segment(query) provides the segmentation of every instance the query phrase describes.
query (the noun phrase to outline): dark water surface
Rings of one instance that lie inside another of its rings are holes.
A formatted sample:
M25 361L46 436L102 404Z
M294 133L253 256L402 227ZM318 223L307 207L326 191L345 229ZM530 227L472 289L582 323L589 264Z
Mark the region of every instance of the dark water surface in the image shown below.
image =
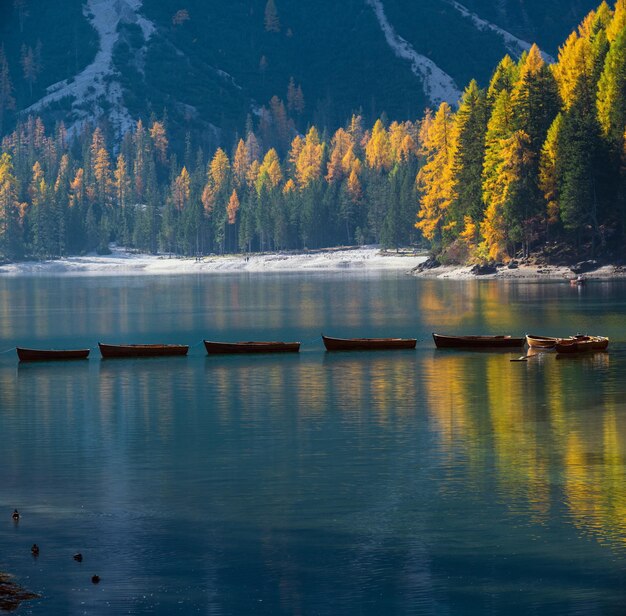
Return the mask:
M107 278L17 278L0 280L0 352L15 346L94 348L97 341L196 343L205 338L223 340L276 339L304 341L299 356L209 357L196 345L187 358L102 361L95 349L89 361L62 364L18 365L13 351L0 356L0 568L43 597L19 608L24 614L282 614L617 615L626 613L626 284L597 282L576 290L563 283L530 283L421 281L402 275L359 277L339 275L263 275ZM434 351L429 332L566 334L585 331L611 336L610 353L559 361L552 354L512 364L513 353ZM319 332L342 336L416 336L419 340L417 351L325 354ZM10 519L14 506L23 513L17 526ZM35 561L29 551L35 541L42 551ZM97 587L89 581L95 572L103 579ZM71 559L78 550L85 556L81 564Z

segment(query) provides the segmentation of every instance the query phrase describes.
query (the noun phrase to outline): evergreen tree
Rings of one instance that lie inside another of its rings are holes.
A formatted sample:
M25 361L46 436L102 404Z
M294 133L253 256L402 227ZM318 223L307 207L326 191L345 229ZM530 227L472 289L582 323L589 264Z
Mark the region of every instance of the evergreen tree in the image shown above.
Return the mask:
M13 86L10 78L9 67L4 50L4 46L0 44L0 138L3 134L4 120L6 112L15 109L15 100L13 96Z
M268 0L265 7L264 18L264 26L266 31L275 33L280 32L281 28L277 9L274 0Z
M559 220L559 187L561 175L560 168L559 143L563 119L563 114L559 113L552 124L547 134L546 140L542 148L540 157L539 186L542 192L546 204L547 224L556 224Z
M617 148L621 148L621 143L626 125L626 27L619 32L611 45L605 60L604 69L599 81L597 99L598 117L603 133Z
M487 92L487 102L490 108L494 105L498 97L503 90L511 93L516 82L519 70L516 64L507 54L497 66L491 79Z
M452 198L448 220L455 224L456 234L461 233L463 229L465 217L469 216L473 222L478 222L482 219L484 207L482 192L482 175L485 151L485 138L487 127L487 109L485 93L480 90L476 81L472 80L463 94L455 118L455 130L457 143L452 164L453 183Z
M123 245L131 245L133 235L132 224L132 218L130 214L128 206L131 193L131 181L124 156L120 154L117 160L116 168L114 172L114 186L116 206L118 214L119 236Z
M578 244L582 241L584 228L588 227L592 229L592 242L601 239L599 215L601 211L601 169L607 161L603 155L604 150L601 137L601 128L595 114L590 114L585 111L584 99L580 97L563 117L559 140L559 157L561 172L559 210L565 229L576 232Z
M21 246L19 242L19 230L20 226L18 221L17 206L17 189L12 160L7 152L0 154L0 250L4 259L12 260L21 257Z

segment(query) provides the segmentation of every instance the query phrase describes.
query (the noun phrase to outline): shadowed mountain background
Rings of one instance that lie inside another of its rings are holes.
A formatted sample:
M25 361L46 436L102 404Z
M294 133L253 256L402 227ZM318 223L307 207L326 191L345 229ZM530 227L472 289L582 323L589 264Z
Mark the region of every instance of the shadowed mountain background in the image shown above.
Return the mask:
M209 129L207 139L230 142L236 133L243 134L247 116L267 104L274 95L287 102L290 79L303 96L294 116L301 131L310 123L332 131L354 112L360 112L368 123L384 113L391 119L413 119L425 108L446 100L451 104L472 77L485 86L494 67L506 52L519 57L523 44L535 42L552 57L569 32L594 5L591 0L464 0L463 5L450 0L322 0L297 2L290 0L233 0L225 3L200 0L113 0L65 0L60 4L43 0L7 0L0 4L0 40L3 44L14 89L15 111L7 110L3 130L12 129L18 113L30 108L47 119L62 119L68 127L78 120L108 118L120 133L138 119L166 113L173 144L182 145L185 132ZM450 79L444 84L428 84L433 66L418 67L427 60Z

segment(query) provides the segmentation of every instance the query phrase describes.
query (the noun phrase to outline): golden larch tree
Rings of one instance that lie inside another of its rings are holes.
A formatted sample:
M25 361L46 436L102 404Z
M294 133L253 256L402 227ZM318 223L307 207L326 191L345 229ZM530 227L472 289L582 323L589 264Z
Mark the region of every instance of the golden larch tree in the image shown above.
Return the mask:
M592 81L592 75L594 69L592 47L590 40L585 37L581 37L573 31L559 51L558 62L552 66L552 71L556 80L560 95L566 110L570 108L576 98L580 95L579 88L588 88Z
M387 171L391 168L392 160L389 136L381 120L378 118L372 129L371 135L368 141L365 149L366 155L366 160L369 167L379 171Z
M131 180L129 175L126 161L123 155L119 154L117 161L116 168L114 172L114 178L115 194L118 207L124 209L128 204L131 192Z
M409 131L412 123L408 122L399 123L395 121L390 125L388 133L389 139L391 160L395 163L401 164L406 162L411 155L417 155L417 147Z
M260 193L263 187L269 190L273 189L279 186L283 179L283 175L280 164L279 158L276 151L273 147L266 154L258 172L256 183L257 192Z
M240 205L240 202L236 190L233 190L231 195L227 206L227 210L228 224L232 225L235 224Z
M61 197L61 193L66 190L68 184L70 164L69 158L68 154L63 154L60 161L59 168L56 179L54 187L55 194Z
M78 168L73 179L70 184L70 192L69 207L72 208L83 205L86 198L85 187L84 172L83 168Z
M304 145L298 157L296 165L296 178L300 187L303 188L322 177L322 167L325 145L321 142L319 134L315 127L311 127L306 136Z
M330 183L341 181L349 170L344 168L344 159L350 150L353 150L354 145L352 135L342 128L339 128L335 133L331 142L331 149L330 158L327 167L327 171L326 180Z
M177 211L183 211L189 202L191 193L191 183L189 174L186 167L183 167L180 173L174 181L172 188L172 200Z
M363 199L363 191L361 183L359 178L358 171L359 165L355 164L352 169L348 178L347 187L348 194L352 202L356 204L361 203Z
M229 178L230 168L230 164L227 154L220 148L218 148L211 161L210 166L210 175L216 194L224 190Z
M607 25L607 39L612 43L617 37L619 33L623 30L626 25L626 0L616 0L615 6L611 22Z
M166 165L167 159L168 140L164 124L160 122L155 121L150 129L150 133L159 162Z
M239 188L245 185L247 172L251 162L249 158L249 154L245 142L240 138L235 152L232 166L233 178L236 186Z
M108 151L105 147L101 147L97 152L92 162L93 173L96 185L97 197L102 205L108 205L110 200L112 180L111 179L111 165Z
M290 150L288 154L288 160L292 175L295 175L297 166L298 159L302 150L304 146L304 141L299 134L292 141Z
M283 194L286 195L293 193L297 190L297 188L295 183L293 179L289 178L283 187Z
M445 214L453 199L453 164L455 147L454 130L454 116L449 104L443 102L432 120L423 124L421 136L421 154L426 157L426 162L416 176L417 186L421 193L418 221L415 226L420 230L426 239L439 241L445 220Z

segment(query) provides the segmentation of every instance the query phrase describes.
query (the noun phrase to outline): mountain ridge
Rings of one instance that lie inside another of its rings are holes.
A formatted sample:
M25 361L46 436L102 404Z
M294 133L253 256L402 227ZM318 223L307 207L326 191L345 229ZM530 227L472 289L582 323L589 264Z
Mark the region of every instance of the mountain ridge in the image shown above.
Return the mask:
M407 0L347 0L339 5L328 0L300 3L272 0L278 25L276 32L265 28L266 0L235 0L227 6L208 5L200 0L167 0L146 4L137 0L68 0L53 13L43 0L14 0L13 5L0 8L0 39L6 51L17 105L12 121L29 113L43 114L50 121L63 119L74 133L85 123L106 119L120 137L137 119L166 114L181 142L183 132L207 130L219 141L216 131L221 130L227 138L242 132L248 115L255 115L275 95L284 100L291 78L302 87L307 106L297 121L302 132L309 122L333 130L355 110L371 120L383 113L401 120L416 117L426 107L457 100L464 83L474 76L485 84L492 68L506 52L518 56L531 45L524 37L535 32L540 44L546 39L545 60L556 54L552 21L546 27L541 20L560 11L573 17L560 27L568 32L595 3L582 0L527 1L435 0L429 3L412 3ZM37 74L29 81L23 71L24 49L36 49L42 49ZM55 22L54 32L67 44L58 46L45 24Z

